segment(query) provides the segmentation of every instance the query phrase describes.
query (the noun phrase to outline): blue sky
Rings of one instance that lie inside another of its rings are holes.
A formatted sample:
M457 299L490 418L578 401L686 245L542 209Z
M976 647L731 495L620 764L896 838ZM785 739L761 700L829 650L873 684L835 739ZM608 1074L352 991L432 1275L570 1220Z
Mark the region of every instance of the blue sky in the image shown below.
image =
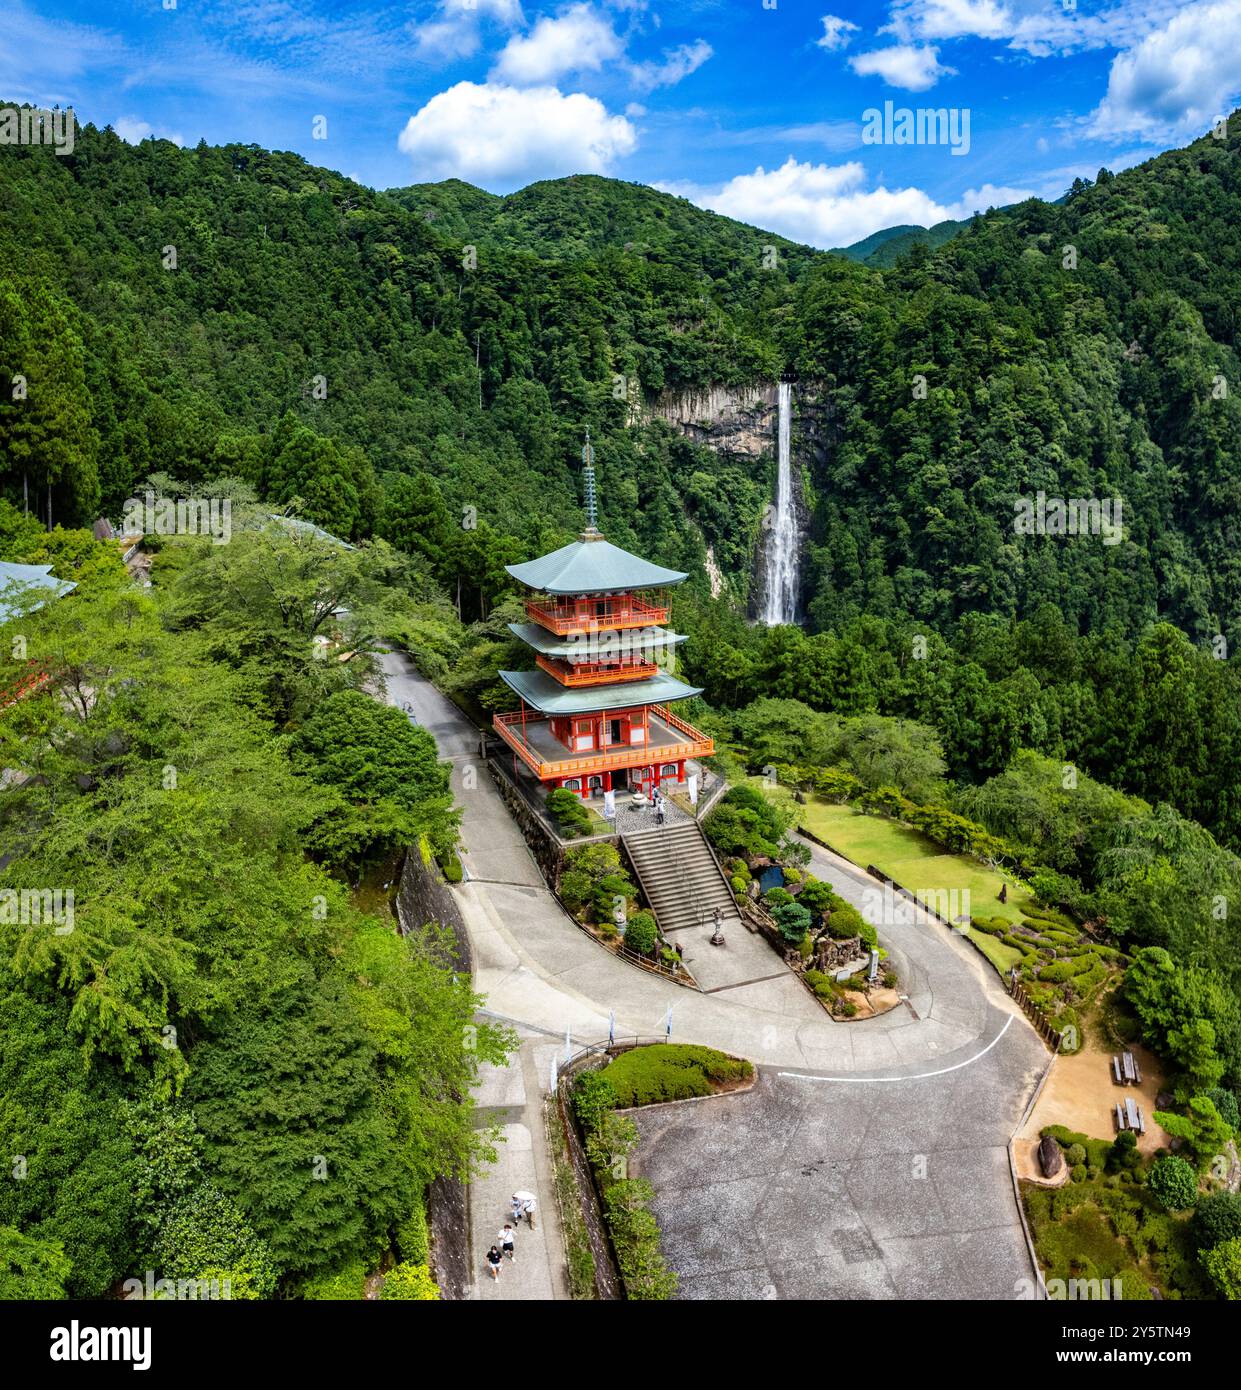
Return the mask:
M647 183L811 244L835 247L896 223L928 223L1027 195L1058 196L1076 175L1124 167L1195 137L1241 98L1241 0L678 0L673 5L652 0L434 0L391 6L317 0L98 0L39 5L13 0L0 11L0 100L73 105L79 119L113 126L129 141L153 134L183 143L240 141L291 150L378 188L456 176L498 192L574 172L596 172ZM866 143L864 114L891 101L895 109L956 111L958 145ZM968 151L959 137L968 112Z

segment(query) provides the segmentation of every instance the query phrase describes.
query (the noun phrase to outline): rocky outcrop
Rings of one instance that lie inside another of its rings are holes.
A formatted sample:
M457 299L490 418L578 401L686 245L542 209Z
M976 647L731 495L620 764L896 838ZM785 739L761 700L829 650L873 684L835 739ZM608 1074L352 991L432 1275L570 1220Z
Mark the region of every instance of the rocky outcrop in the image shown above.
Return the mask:
M776 385L769 383L735 388L714 386L694 391L663 391L647 409L648 418L662 418L689 438L724 455L756 459L772 450L776 426Z

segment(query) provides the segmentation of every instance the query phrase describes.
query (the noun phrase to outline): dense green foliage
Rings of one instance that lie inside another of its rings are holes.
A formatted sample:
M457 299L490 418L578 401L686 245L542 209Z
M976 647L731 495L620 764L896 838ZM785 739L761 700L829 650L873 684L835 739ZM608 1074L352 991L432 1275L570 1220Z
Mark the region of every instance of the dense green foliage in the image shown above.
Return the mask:
M306 576L344 564L343 588L357 581L364 555L274 526L223 547L178 541L161 553L155 591L147 596L104 566L73 595L7 624L5 683L26 669L7 637L19 632L50 684L8 711L0 727L4 764L17 774L0 807L8 852L3 886L60 885L72 894L72 918L8 917L0 931L0 1137L22 1177L0 1187L0 1223L22 1234L7 1258L36 1289L58 1277L70 1296L101 1296L125 1278L229 1282L232 1297L266 1297L315 1273L377 1258L419 1218L424 1189L439 1174L468 1172L490 1141L472 1125L468 1096L479 1062L504 1056L505 1034L473 1022L478 999L451 967L437 927L404 937L353 906L315 829L340 801L390 797L414 826L451 844L454 824L434 747L399 714L356 692L376 671L368 633L376 610L408 615L415 600L398 588L335 617L326 629L356 660L323 661L312 654L314 624L278 623L283 642L255 636L275 610L291 618ZM266 614L202 602L229 591L236 574L275 595ZM349 773L363 757L377 772L362 786ZM361 836L354 859L364 859L374 840Z

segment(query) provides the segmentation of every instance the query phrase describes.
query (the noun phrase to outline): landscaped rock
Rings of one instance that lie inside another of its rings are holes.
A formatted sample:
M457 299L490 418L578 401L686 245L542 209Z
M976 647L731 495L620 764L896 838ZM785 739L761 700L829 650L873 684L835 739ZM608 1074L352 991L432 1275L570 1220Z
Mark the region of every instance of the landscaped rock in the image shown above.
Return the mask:
M1064 1159L1062 1150L1058 1142L1050 1136L1046 1136L1041 1141L1038 1147L1038 1155L1040 1168L1045 1178L1051 1178L1057 1175L1064 1166Z

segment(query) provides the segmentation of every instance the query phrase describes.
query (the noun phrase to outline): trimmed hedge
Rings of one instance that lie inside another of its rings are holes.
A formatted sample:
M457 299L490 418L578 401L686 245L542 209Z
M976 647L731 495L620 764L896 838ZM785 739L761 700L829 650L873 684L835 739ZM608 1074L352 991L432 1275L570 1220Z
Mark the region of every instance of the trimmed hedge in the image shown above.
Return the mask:
M711 1094L715 1084L752 1077L753 1067L748 1061L733 1058L708 1047L678 1044L653 1044L630 1049L614 1059L598 1075L611 1084L616 1096L616 1105L621 1108L644 1105Z

